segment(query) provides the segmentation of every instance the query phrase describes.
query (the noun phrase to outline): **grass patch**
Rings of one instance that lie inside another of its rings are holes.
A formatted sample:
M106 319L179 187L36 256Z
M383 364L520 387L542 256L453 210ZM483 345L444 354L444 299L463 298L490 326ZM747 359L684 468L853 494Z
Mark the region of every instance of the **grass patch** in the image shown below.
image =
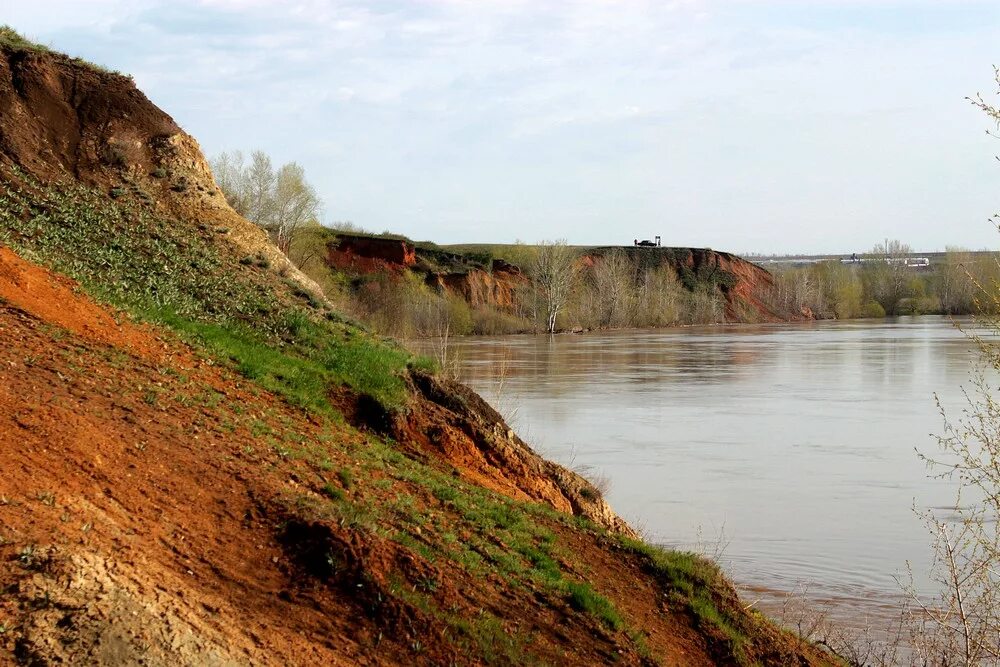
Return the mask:
M576 610L591 614L599 619L610 629L616 631L621 629L624 624L621 617L611 602L603 596L595 592L589 584L583 583L567 582L566 587L569 604Z
M487 665L516 665L535 664L530 655L526 655L527 639L517 634L507 631L500 620L491 614L484 612L473 620L455 618L452 622L452 627L460 633L469 651L477 653Z
M329 483L326 483L322 488L323 494L332 500L337 501L341 501L345 499L344 491L336 487Z
M343 487L348 490L351 489L354 483L354 478L351 469L345 467L338 470L337 475Z
M6 47L18 51L30 51L42 53L47 53L52 52L47 46L31 41L19 33L9 25L2 25L0 28L0 46Z
M168 326L232 364L245 376L302 408L321 413L332 413L327 397L330 385L346 385L373 398L389 411L405 405L406 389L402 375L413 360L403 349L383 342L357 327L323 317L316 299L304 299L302 289L269 272L248 270L212 230L162 217L149 206L125 194L113 200L99 191L72 184L44 185L12 166L9 187L0 196L0 240L31 260L40 262L79 281L90 295L139 317Z
M619 544L627 551L643 556L656 577L685 603L689 611L703 628L712 628L728 643L739 664L744 664L744 647L747 637L739 622L733 618L717 603L725 594L723 587L727 586L724 577L716 564L698 554L661 548L641 541L622 537Z
M105 74L113 74L131 79L131 77L120 72L109 70L99 65L83 59L68 56L53 50L47 46L28 39L7 24L0 25L0 47L19 52L28 52L54 55L54 56Z

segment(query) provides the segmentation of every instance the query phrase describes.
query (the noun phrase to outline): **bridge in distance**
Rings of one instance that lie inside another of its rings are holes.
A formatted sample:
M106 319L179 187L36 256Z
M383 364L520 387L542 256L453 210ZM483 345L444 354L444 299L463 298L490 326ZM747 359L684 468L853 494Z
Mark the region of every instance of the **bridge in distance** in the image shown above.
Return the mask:
M802 266L830 261L837 261L849 263L854 259L865 260L876 260L880 258L867 253L848 254L802 255L746 255L745 259L765 267L787 267ZM948 254L944 252L915 252L905 256L908 265L914 268L921 268L932 267L943 262ZM992 251L971 251L966 254L971 255L974 262L995 260L997 254ZM928 261L922 263L923 258Z

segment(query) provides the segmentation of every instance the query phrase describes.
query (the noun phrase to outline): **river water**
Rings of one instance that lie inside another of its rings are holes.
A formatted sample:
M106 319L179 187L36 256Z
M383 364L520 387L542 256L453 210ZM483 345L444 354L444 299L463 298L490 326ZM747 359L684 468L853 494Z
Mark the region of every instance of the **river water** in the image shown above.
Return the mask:
M959 413L975 356L973 344L944 317L919 317L878 320L589 333L582 335L453 338L448 352L460 360L462 379L497 407L537 452L599 481L613 507L655 543L718 552L727 571L772 610L785 593L794 592L849 619L891 608L901 591L893 575L905 574L907 561L913 564L918 588L931 592L924 574L930 563L928 534L913 508L945 508L955 503L951 483L931 478L914 449L932 453L944 425L935 405L935 392L951 416Z

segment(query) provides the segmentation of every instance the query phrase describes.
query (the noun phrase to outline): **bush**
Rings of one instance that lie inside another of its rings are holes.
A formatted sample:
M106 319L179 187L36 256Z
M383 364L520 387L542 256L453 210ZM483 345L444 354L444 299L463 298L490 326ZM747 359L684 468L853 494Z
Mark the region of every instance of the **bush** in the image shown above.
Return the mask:
M451 335L467 335L473 332L473 321L471 309L467 303L459 296L451 295L447 297L447 304L449 327Z
M531 329L530 321L492 306L483 306L472 311L472 332L481 335L501 335L521 333Z
M886 318L886 313L882 305L874 301L870 301L863 306L861 310L860 317L865 318Z

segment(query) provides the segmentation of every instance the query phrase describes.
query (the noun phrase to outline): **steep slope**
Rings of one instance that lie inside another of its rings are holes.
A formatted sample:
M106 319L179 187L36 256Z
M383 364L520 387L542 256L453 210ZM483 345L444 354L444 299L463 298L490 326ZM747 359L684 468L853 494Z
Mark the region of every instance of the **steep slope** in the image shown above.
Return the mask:
M725 314L727 322L778 322L798 318L798 313L779 313L772 307L774 282L773 276L764 268L730 253L703 248L657 247L627 247L623 248L595 248L586 254L587 260L599 262L606 253L620 249L636 261L636 265L644 269L667 266L674 270L685 287L692 291L700 287L719 290L725 299Z
M638 542L588 481L535 455L479 397L433 375L429 365L341 318L259 231L225 206L196 144L123 77L6 38L0 44L0 375L0 660L23 664L509 664L514 663L825 664L826 657L746 610L714 566L688 554L660 551Z
M515 294L530 284L527 276L517 267L498 259L474 262L462 254L439 249L431 250L401 239L342 233L329 233L324 260L331 269L351 276L400 275L407 271L414 272L439 293L457 295L473 308L488 307L510 309L515 301ZM732 254L704 248L615 246L581 249L580 264L588 268L600 263L609 252L625 252L640 276L645 271L667 266L678 276L681 285L689 291L701 289L720 294L724 301L726 322L773 322L799 319L800 313L779 312L774 306L774 278L766 269Z
M329 268L352 277L361 277L381 274L400 275L405 271L414 271L424 282L438 293L456 295L474 308L487 306L509 310L514 304L514 294L529 282L520 269L500 259L492 259L473 262L463 255L438 249L433 250L399 239L336 232L327 235L324 261Z

